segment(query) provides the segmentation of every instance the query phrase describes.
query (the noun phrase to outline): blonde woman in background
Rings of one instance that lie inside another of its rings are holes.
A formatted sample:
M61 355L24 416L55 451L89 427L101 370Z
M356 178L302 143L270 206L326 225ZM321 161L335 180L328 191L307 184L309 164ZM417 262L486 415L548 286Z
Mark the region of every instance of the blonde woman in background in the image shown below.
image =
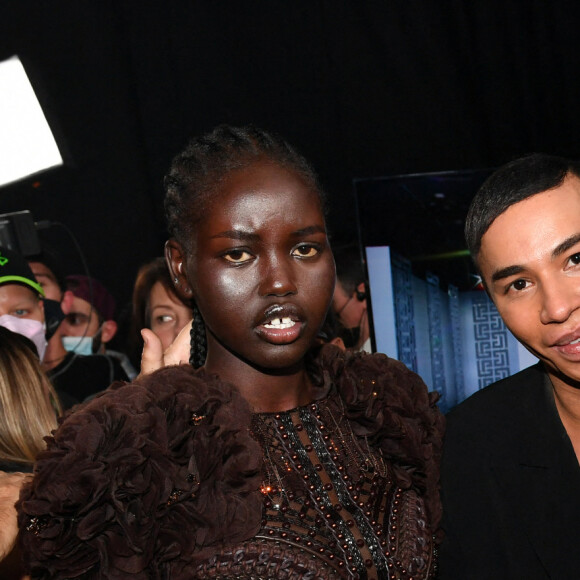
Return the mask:
M33 343L23 336L0 326L0 578L7 580L26 578L22 575L18 551L15 547L16 529L16 512L13 505L18 499L21 485L30 475L36 456L45 446L43 438L56 428L58 415L61 411L58 399L50 383L43 372Z

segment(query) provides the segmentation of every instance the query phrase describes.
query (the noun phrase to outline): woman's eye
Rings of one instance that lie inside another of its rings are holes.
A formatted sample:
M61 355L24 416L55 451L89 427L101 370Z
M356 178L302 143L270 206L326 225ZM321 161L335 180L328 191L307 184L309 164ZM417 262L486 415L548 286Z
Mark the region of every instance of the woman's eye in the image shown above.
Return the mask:
M311 245L303 244L296 247L292 252L293 255L303 258L308 258L315 257L319 253L319 249Z
M24 309L16 309L14 312L15 316L20 317L26 316L28 314L28 310Z
M165 324L173 322L174 318L172 315L167 314L165 315L160 315L156 317L155 321L159 324Z
M242 250L231 250L226 253L222 256L229 262L237 264L246 262L252 258L252 255L248 251Z

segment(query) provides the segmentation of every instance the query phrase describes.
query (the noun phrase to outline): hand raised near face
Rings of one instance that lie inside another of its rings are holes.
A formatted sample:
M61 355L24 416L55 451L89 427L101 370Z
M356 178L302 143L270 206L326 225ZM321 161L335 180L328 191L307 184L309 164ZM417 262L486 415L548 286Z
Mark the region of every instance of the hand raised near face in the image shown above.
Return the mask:
M16 508L13 506L19 498L20 490L23 484L32 477L32 475L18 472L14 473L7 473L0 470L0 561L10 554L15 544L18 533Z
M171 345L164 352L159 338L149 329L142 329L141 332L144 342L144 346L141 361L141 369L140 376L152 373L160 368L167 366L188 363L190 355L190 334L192 322L189 322L180 332Z

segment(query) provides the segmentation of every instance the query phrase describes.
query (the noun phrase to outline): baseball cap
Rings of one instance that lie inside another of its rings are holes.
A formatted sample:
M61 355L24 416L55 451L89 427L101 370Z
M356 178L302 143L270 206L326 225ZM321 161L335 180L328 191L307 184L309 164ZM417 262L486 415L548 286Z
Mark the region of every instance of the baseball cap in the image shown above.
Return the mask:
M44 297L44 292L42 288L35 278L33 273L25 258L18 253L8 248L0 247L0 285L9 284L19 284L27 286L37 293Z
M86 301L102 316L103 320L114 320L116 303L114 298L99 280L82 275L70 275L66 277L67 289L71 291L76 297Z

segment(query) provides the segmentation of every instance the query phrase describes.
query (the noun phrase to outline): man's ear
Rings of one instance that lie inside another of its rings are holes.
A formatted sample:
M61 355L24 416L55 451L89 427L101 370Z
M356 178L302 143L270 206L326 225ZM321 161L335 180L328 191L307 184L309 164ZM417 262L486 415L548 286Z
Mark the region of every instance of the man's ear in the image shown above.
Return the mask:
M107 320L103 322L101 329L101 341L104 345L111 340L115 335L117 333L118 327L117 323L113 320Z
M169 269L170 275L175 291L179 297L186 301L192 300L193 296L192 288L187 279L186 270L186 262L185 253L180 244L176 241L170 238L165 245L165 258Z
M61 309L65 315L71 312L74 299L74 295L72 291L68 290L64 292L63 297L61 301Z
M358 285L355 292L356 293L356 297L359 302L363 302L364 301L366 305L366 289L365 284L366 283L362 282L358 284Z

